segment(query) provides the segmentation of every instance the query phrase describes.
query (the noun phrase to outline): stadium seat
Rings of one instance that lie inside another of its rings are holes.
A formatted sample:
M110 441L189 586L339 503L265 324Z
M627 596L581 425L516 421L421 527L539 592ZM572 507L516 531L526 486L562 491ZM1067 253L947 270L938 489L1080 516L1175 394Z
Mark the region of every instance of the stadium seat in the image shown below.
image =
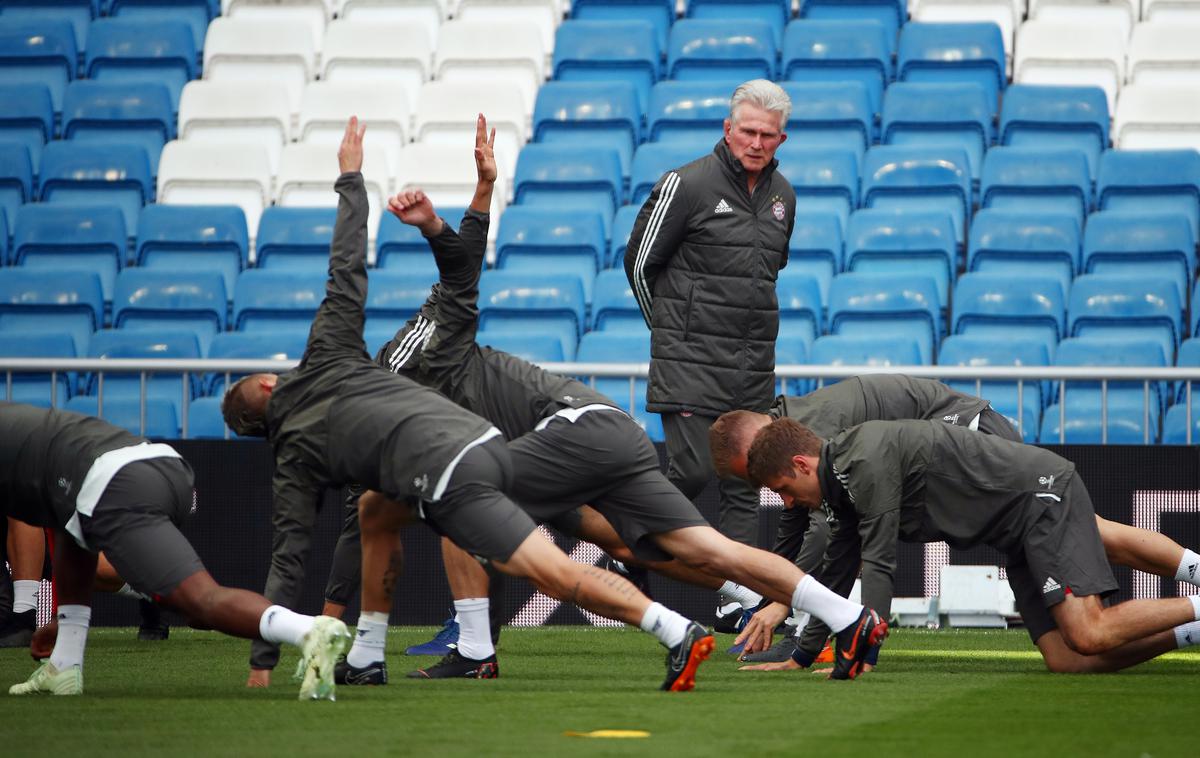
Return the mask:
M70 83L65 93L62 138L79 142L102 143L104 151L110 143L128 143L141 145L145 150L150 163L150 175L156 175L159 157L164 144L175 137L175 119L168 90L165 86L148 83L115 83L82 80Z
M103 329L96 332L89 343L88 357L114 359L197 359L201 357L200 345L194 332L184 329ZM136 402L142 395L143 377L146 399L159 398L170 402L179 417L182 404L199 395L203 380L200 375L188 373L186 385L183 372L93 372L85 378L85 395L103 397L105 403L117 399L129 399Z
M1087 157L1090 177L1096 178L1101 153L1109 147L1109 111L1107 98L1101 88L1092 86L1014 85L1006 90L1000 113L999 144L1051 150L1072 149L1082 150Z
M0 70L5 84L40 84L48 88L55 113L61 113L66 84L74 78L77 68L77 48L73 28L68 22L61 20L39 20L25 19L9 20L0 16Z
M316 273L322 273L328 269L333 230L337 212L335 208L300 208L275 206L266 209L261 219L256 242L257 266L263 269L285 269Z
M1081 229L1086 216L1092 206L1091 182L1084 153L1072 149L1051 151L1035 148L997 147L989 151L984 161L980 192L980 207L1017 211L1051 212L1073 215Z
M1168 410L1163 422L1163 429L1161 443L1167 445L1193 445L1200 441L1200 402L1196 402L1192 405L1190 440L1187 419L1188 410L1186 404L1180 404L1173 406Z
M514 202L518 204L551 206L560 209L590 209L600 213L605 225L605 239L609 238L612 218L623 197L620 163L616 151L609 149L582 149L577 146L535 143L526 146L519 157L514 183Z
M527 140L527 116L520 103L522 95L517 85L503 82L460 82L430 82L421 87L414 113L414 139L427 144L444 144L464 149L473 144L478 114L483 113L486 117L489 130L495 129L494 153L499 171L505 176L512 177L519 153Z
M954 294L953 333L974 337L1004 340L1019 338L1027 344L1042 346L1047 356L1052 357L1060 340L1067 335L1066 322L1066 298L1058 279L1046 276L971 272L959 277Z
M564 361L562 341L556 334L526 333L500 331L495 333L489 332L478 332L475 341L480 345L485 346L514 355L524 360L537 364L549 362L560 362Z
M1041 22L1071 24L1086 30L1101 29L1114 31L1123 40L1128 40L1138 12L1139 0L1084 0L1080 3L1076 0L1029 0L1029 19Z
M785 271L804 272L814 277L818 283L823 307L827 308L829 303L829 290L833 277L843 270L844 249L842 223L838 216L832 213L797 213L789 243L788 263Z
M1062 291L1067 292L1075 275L1080 269L1081 236L1078 219L1073 214L1041 213L1025 210L981 209L976 215L971 226L968 245L967 270L980 272L1026 276L1051 276L1058 280Z
M597 82L625 81L633 86L638 98L638 106L643 113L648 109L651 86L659 80L660 70L661 46L656 38L653 25L637 20L622 20L602 21L568 20L558 28L554 50L552 73L554 80L566 82Z
M425 191L437 208L466 207L472 202L477 180L475 163L471 151L462 147L437 144L413 143L400 152L396 168L390 174L396 178L394 190L399 191L419 187ZM501 174L496 183L492 201L492 216L497 219L505 203L509 178ZM523 153L534 146L527 146Z
M403 89L410 104L415 103L421 85L430 79L433 45L429 42L426 32L419 27L399 22L361 21L352 16L352 20L337 20L329 25L322 54L322 81L343 84L361 84Z
M1200 22L1200 8L1195 0L1143 0L1142 9L1142 20L1147 21L1188 24L1194 25Z
M604 267L623 268L623 263L628 241L640 210L641 206L636 204L621 206L614 217L608 256Z
M268 330L253 332L222 332L214 336L208 349L207 358L214 360L248 360L252 359L275 360L299 360L304 354L308 336L307 332L291 331L276 331ZM206 394L222 397L228 382L235 382L246 374L235 372L228 373L216 372L205 378Z
M377 242L377 267L397 270L408 273L429 276L432 282L438 278L438 270L429 245L418 228L405 224L389 212L382 215ZM463 214L463 209L443 207L439 205L436 209L443 219L453 227L458 228Z
M594 283L594 298L592 304L590 329L596 331L632 333L639 334L647 333L647 327L625 272L620 267L599 272Z
M580 341L578 361L586 363L634 363L645 364L650 362L650 341L648 332L632 333L604 331L586 333ZM646 412L645 403L647 380L643 377L593 377L580 377L583 381L611 399L630 414L646 431L651 440L660 442L664 440L660 414Z
M583 285L585 302L592 303L593 283L597 272L603 265L606 247L603 219L599 213L587 213L572 209L563 210L551 207L518 205L508 209L501 218L496 243L496 268L516 272L573 275L578 277Z
M761 21L768 25L771 30L775 47L780 48L784 27L791 18L792 9L790 0L689 0L686 9L686 17L690 19L713 20L736 26L745 20Z
M0 13L6 21L29 21L41 23L48 21L68 23L72 30L77 50L81 53L87 48L88 31L93 19L101 14L101 5L100 0L4 0L0 5Z
M59 371L54 373L13 372L9 375L0 371L0 380L6 383L0 390L0 398L13 402L27 403L41 407L62 407L66 402L73 387L74 379L72 373ZM75 358L77 354L73 336L70 332L36 331L14 331L3 327L4 313L0 310L0 356L38 358Z
M118 208L43 204L28 204L19 209L13 228L14 239L12 257L14 265L58 271L64 268L77 268L95 272L100 278L104 300L111 303L115 279L119 270L124 267L127 242L127 234L122 214Z
M938 211L948 213L954 218L955 228L960 237L964 235L971 205L971 184L968 156L959 148L912 147L896 145L874 146L868 151L862 174L862 206L894 209L904 211Z
M1107 413L1107 433L1101 421L1101 405L1097 402L1075 402L1069 399L1066 410L1066 423L1061 424L1060 404L1054 403L1045 410L1040 433L1041 444L1075 444L1080 445L1113 444L1131 445L1136 444L1153 444L1157 442L1157 420L1152 416L1149 425L1144 422L1143 413L1137 409L1125 407L1110 408Z
M192 400L188 408L188 415L186 421L181 424L181 437L187 439L234 439L238 436L225 425L221 411L222 397L201 397Z
M782 54L781 78L792 81L821 82L859 81L866 86L873 112L880 113L884 87L892 78L892 57L895 35L889 36L885 26L875 21L842 19L838 20L800 20L791 22L785 31Z
M214 152L227 144L258 143L267 149L272 174L278 173L280 155L284 146L292 140L291 117L292 112L286 91L269 80L249 80L201 81L191 81L184 86L179 107L179 138L192 143L204 143Z
M297 21L246 19L219 17L210 22L203 52L204 79L223 82L254 80L269 80L286 93L290 114L298 113L305 84L316 77L316 56L311 31L305 23ZM326 59L326 72L331 63Z
M208 25L212 18L220 12L221 4L215 0L108 0L108 15L126 20L147 21L182 21L187 24L192 33L193 45L197 54L202 52L204 40Z
M10 224L14 223L16 214L21 205L34 199L33 192L33 174L29 151L24 145L13 143L0 143L0 207Z
M335 152L345 132L348 114L355 114L367 128L364 137L364 147L382 150L389 167L395 165L399 153L412 136L409 94L399 85L389 85L383 82L369 83L319 81L309 83L304 92L296 135L299 142L324 145Z
M516 3L509 0L459 0L454 17L456 21L472 23L496 23L505 24L516 23L533 27L538 31L543 50L548 54L553 53L555 41L555 32L563 16L560 0L520 0Z
M339 0L334 7L340 6L338 17L340 21L351 21L357 24L367 24L379 27L387 26L400 27L420 32L423 36L420 49L431 51L436 47L439 29L446 20L451 4L445 0ZM431 53L424 58L428 61ZM326 46L329 41L327 33Z
M524 272L488 271L481 277L479 301L479 329L491 332L537 332L557 334L562 342L564 356L569 361L574 359L579 337L584 327L585 305L582 282L572 276L534 275Z
M148 397L144 404L136 397L105 397L101 414L99 397L81 395L72 398L66 403L65 410L82 414L101 417L108 422L136 435L159 439L177 439L180 435L178 400L173 402L161 397Z
M1004 45L1000 28L992 23L923 23L906 23L900 33L897 61L897 80L904 82L970 83L981 86L986 93L989 110L994 113L1007 81Z
M723 20L684 19L675 23L671 30L668 42L666 76L675 80L709 80L739 82L758 78L775 79L777 48L772 27L764 21L742 18L735 25Z
M699 153L690 145L676 145L669 141L662 142L648 142L639 146L633 157L629 195L631 204L635 206L634 215L636 215L636 209L643 205L657 183L667 172L677 169L701 157L704 153Z
M7 213L1 205L0 208L0 265L10 265L11 262L9 246L9 241L8 218Z
M1134 150L1157 149L1161 150L1180 149L1200 150L1200 98L1196 85L1129 84L1122 90L1118 100L1113 127L1115 146L1122 149Z
M456 21L442 25L434 55L434 78L445 81L485 84L492 82L502 82L516 84L522 92L522 106L527 117L531 113L538 88L545 79L546 51L543 46L540 32L535 26L519 23Z
M218 271L223 279L226 296L231 296L238 273L248 265L248 234L244 214L238 206L176 206L153 204L144 208L140 219L136 247L136 261L139 266L178 272Z
M776 394L801 395L810 392L813 388L813 381L806 377L782 377L780 368L786 366L804 366L810 363L809 358L810 342L787 333L781 332L775 343L776 385Z
M1138 340L1161 347L1164 358L1163 365L1173 364L1175 350L1183 336L1183 305L1178 296L1175 283L1169 279L1120 275L1084 274L1074 280L1068 302L1068 329L1071 336Z
M644 21L651 26L659 50L666 50L669 32L676 16L675 3L670 0L574 0L571 7L571 18L586 21Z
M0 142L21 144L27 148L32 167L36 171L44 144L55 136L54 108L48 87L41 83L5 83L0 84ZM6 148L13 148L10 143Z
M103 325L104 303L99 276L94 272L74 269L46 270L22 267L6 269L0 279L0 331L23 334L47 332L69 332L74 341L76 355L86 355L90 337L97 328Z
M243 21L270 23L300 24L309 30L314 51L321 51L327 25L334 10L334 3L329 0L302 0L298 2L279 3L274 0L223 0L222 15L227 18Z
M919 349L920 363L928 365L933 361L935 348L941 336L941 306L933 279L927 276L915 275L844 273L834 278L830 289L829 320L829 333L892 339L899 343L907 339L915 340Z
M1013 70L1013 83L1089 86L1097 86L1105 91L1109 112L1114 112L1116 96L1124 79L1126 41L1119 32L1111 28L1082 26L1073 23L1030 20L1021 26L1018 32Z
M194 44L191 27L184 21L175 19L153 20L142 20L135 18L100 18L93 23L90 31L85 70L88 78L111 83L153 82L166 86L170 94L173 109L178 111L180 94L185 83L198 76L197 49Z
M993 23L999 28L1003 44L1003 49L1008 61L1008 70L1011 70L1011 62L1014 45L1014 32L1025 12L1024 0L927 0L921 0L912 8L912 20L928 24L961 23L965 22L978 23Z
M1196 264L1195 239L1185 216L1174 214L1155 215L1117 211L1100 211L1089 216L1083 239L1083 270L1088 273L1159 277L1171 279L1176 285L1180 303L1186 303Z
M803 271L793 271L788 267L780 271L776 283L776 292L779 308L779 332L781 340L799 340L803 345L806 352L815 339L825 331L824 311L820 289L817 279L812 275Z
M853 150L860 165L867 148L873 141L875 111L865 84L853 81L829 82L781 82L780 86L788 93L792 103L792 109L786 128L790 140L796 147L842 150Z
M119 329L184 329L192 331L199 340L201 355L207 354L213 336L226 328L227 297L222 276L216 272L185 272L140 268L127 268L118 275L113 302L113 326Z
M218 150L206 145L174 140L165 146L160 160L158 179L158 202L163 204L186 205L206 205L227 204L241 207L249 233L255 235L264 207L270 203L272 179L266 147L257 144L227 145Z
M629 177L635 148L641 140L643 116L634 85L623 82L552 82L545 83L539 90L533 114L533 140L542 143L561 143L612 148L620 155L623 176Z
M847 226L850 214L859 204L858 164L853 152L817 148L791 147L788 141L775 153L779 164L778 170L791 184L796 194L796 217L800 218L808 215L836 215L843 231Z
M949 336L943 341L939 351L938 364L944 366L964 366L973 368L1046 366L1049 362L1045 346L1037 342L1024 339L1017 335L1005 336L991 334L984 336L958 334ZM962 380L946 380L947 384L955 390L987 399L993 408L1004 416L1020 431L1025 442L1032 443L1037 441L1044 395L1043 382L1035 380L996 380L984 381Z
M731 97L737 83L705 81L662 81L651 89L649 108L647 112L648 140L652 142L670 142L682 148L685 143L696 151L697 158L705 150L710 150L721 136L723 122L729 115Z
M1179 367L1200 368L1200 337L1193 332L1193 337L1182 342L1177 352L1175 365ZM1186 403L1189 381L1178 381L1175 387L1175 403ZM1195 407L1200 407L1200 381L1190 382L1192 389L1192 402Z
M938 148L960 148L967 154L972 179L977 182L982 170L984 152L995 140L994 126L995 101L988 98L993 94L972 83L919 83L897 82L889 87L884 97L881 136L883 144Z
M1200 85L1200 53L1194 44L1197 25L1200 21L1200 15L1196 15L1191 24L1153 23L1139 23L1133 29L1128 50L1128 67L1127 76L1129 84L1178 85L1195 87Z
M367 349L372 354L383 344L392 337L405 322L416 315L429 296L433 285L437 280L437 276L393 270L375 270L370 273L366 306L366 332L377 335L368 340Z
M251 269L241 273L235 286L233 305L234 328L240 331L254 332L263 331L278 331L307 336L314 316L325 295L326 275L317 273L289 271L272 271Z
M939 212L900 212L878 209L862 209L851 214L845 240L845 270L866 273L922 274L930 277L936 282L939 302L947 304L950 286L957 270L957 234L950 215Z
M904 0L807 0L800 5L800 15L802 19L834 20L852 19L857 20L871 20L881 24L890 38L895 39L900 26L905 22L907 11Z
M833 334L819 337L814 343L808 359L811 364L822 366L856 366L885 367L921 365L928 362L923 359L917 338L898 334L880 336L865 334ZM834 383L830 379L825 379L824 384Z
M40 201L56 204L117 206L123 213L126 232L131 236L135 235L139 216L143 206L154 200L154 183L146 150L141 145L109 143L101 150L68 141L56 141L48 144L43 152L38 194Z
M1124 210L1141 213L1181 213L1189 217L1194 235L1200 238L1200 153L1194 150L1172 150L1138 151L1110 150L1102 155L1096 184L1097 210Z

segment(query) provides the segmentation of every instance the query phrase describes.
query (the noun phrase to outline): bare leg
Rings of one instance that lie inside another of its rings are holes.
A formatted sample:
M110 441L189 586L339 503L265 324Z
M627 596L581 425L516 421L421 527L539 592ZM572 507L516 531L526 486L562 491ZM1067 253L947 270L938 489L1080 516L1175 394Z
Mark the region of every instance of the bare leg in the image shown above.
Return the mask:
M42 528L30 525L12 518L8 518L7 554L11 569L12 579L16 581L27 580L37 581L41 579L45 556L45 536Z
M323 606L321 614L322 615L340 619L343 618L346 609L346 605L326 600Z
M488 597L490 581L486 571L476 559L453 543L449 538L443 537L441 541L442 553L447 578L454 600Z
M1104 519L1096 515L1097 523L1107 556L1110 562L1162 577L1174 578L1184 553L1184 548L1163 534Z
M213 629L234 636L251 639L260 639L260 619L271 603L264 596L246 590L223 587L217 583L207 571L200 571L187 578L169 595L162 599L163 604L182 613L196 626L207 629Z
M775 602L789 605L797 584L804 578L805 573L781 556L735 542L710 527L697 526L679 529L654 535L659 546L693 569L707 575L723 577L752 589Z
M1081 655L1070 648L1059 630L1054 630L1041 636L1036 643L1049 670L1058 673L1096 673L1116 671L1135 665L1175 649L1176 645L1173 631L1162 632L1120 646L1099 655Z
M64 532L60 532L56 535L54 561L56 586L60 605L81 605L90 607L98 556L78 546L72 537Z
M359 498L359 518L361 530L362 555L361 608L363 612L390 613L396 583L402 570L403 556L400 529L412 519L408 508L373 491L368 491Z
M597 511L585 505L581 510L582 518L577 536L598 546L615 559L627 565L639 566L650 569L664 576L686 583L715 590L720 589L726 580L696 570L677 560L657 562L639 560L625 544L607 519Z
M1073 651L1088 656L1096 656L1162 632L1169 632L1176 626L1196 620L1194 608L1189 598L1172 598L1148 600L1131 600L1105 609L1096 595L1083 596L1067 595L1065 600L1050 609L1065 642Z
M93 587L94 591L107 592L116 592L124 586L125 582L118 574L116 570L102 552L97 563L96 574Z

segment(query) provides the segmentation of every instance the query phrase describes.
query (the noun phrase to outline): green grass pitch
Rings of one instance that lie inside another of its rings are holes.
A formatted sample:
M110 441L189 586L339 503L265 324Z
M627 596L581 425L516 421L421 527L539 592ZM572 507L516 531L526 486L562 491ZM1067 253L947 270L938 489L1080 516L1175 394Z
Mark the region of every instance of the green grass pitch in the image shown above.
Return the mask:
M430 628L392 628L387 652L392 683L382 688L339 688L337 702L298 702L291 674L297 654L287 650L270 690L243 689L248 643L214 634L174 628L167 643L138 643L132 629L96 629L90 633L83 698L15 698L0 693L0 756L376 756L516 756L538 758L563 755L744 756L1089 756L1200 756L1194 724L1200 653L1180 652L1116 675L1068 676L1047 674L1024 632L897 630L885 646L881 669L854 682L831 682L806 672L740 673L732 657L719 651L701 669L692 693L660 693L663 651L651 638L634 630L567 627L504 630L500 651L501 678L493 681L416 681L403 678L414 665L435 660L403 656L403 647L429 638ZM24 681L34 667L24 650L0 650L0 684ZM607 740L564 736L564 732L635 728L652 733L647 739ZM717 635L722 650L732 639Z

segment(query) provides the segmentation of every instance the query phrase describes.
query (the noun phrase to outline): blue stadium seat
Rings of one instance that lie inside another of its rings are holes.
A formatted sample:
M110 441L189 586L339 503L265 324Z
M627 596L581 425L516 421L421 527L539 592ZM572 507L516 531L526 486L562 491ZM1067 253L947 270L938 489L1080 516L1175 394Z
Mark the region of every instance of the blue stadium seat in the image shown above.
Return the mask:
M619 267L599 272L596 278L591 314L590 329L603 331L642 334L648 331L642 314L624 270Z
M10 225L14 224L18 209L22 204L33 200L33 173L29 151L25 145L13 143L0 143L0 209L5 213Z
M1110 408L1107 417L1107 437L1103 432L1101 411L1099 403L1078 403L1068 400L1065 425L1060 424L1060 407L1057 403L1052 405L1044 412L1039 441L1043 444L1075 444L1121 444L1125 445L1142 444L1155 444L1158 440L1156 421L1152 418L1149 426L1145 425L1141 411L1131 408ZM1060 433L1060 428L1065 428L1065 436Z
M796 216L789 244L788 264L784 270L808 273L817 280L823 307L828 308L830 286L834 276L843 270L844 249L842 223L835 213L803 213Z
M22 144L28 149L31 163L35 171L40 164L40 158L44 144L54 137L54 109L48 87L41 83L7 83L0 83L0 142Z
M889 36L884 25L875 20L801 20L790 22L785 31L782 52L781 78L792 81L815 82L839 82L851 80L861 82L866 88L873 113L880 113L884 88L892 77L892 56L896 35Z
M965 152L958 148L911 147L896 145L875 146L868 151L862 174L862 206L894 209L904 211L939 211L951 214L955 222L955 229L961 238L964 234L971 206L971 180L969 170L969 160Z
M957 269L957 235L950 215L938 212L899 212L877 209L862 209L851 214L845 242L845 267L847 271L875 273L922 274L931 277L936 282L939 302L948 303L949 289Z
M1182 342L1177 352L1175 366L1184 367L1196 368L1200 367L1200 337L1193 332L1193 337ZM1188 381L1181 381L1175 386L1175 403L1186 403ZM1200 406L1200 381L1192 382L1192 400L1194 406Z
M994 120L995 102L984 89L969 83L915 83L897 82L888 88L883 102L882 140L884 144L938 148L949 147L959 148L967 153L972 180L977 182L982 170L984 152L994 141Z
M101 18L92 23L85 66L86 76L100 81L126 83L133 82L157 82L167 87L174 112L178 112L180 93L185 83L198 76L197 55L191 26L185 21L176 19L148 20L117 18Z
M219 272L184 272L139 268L126 268L117 277L113 305L113 326L120 329L184 329L192 331L198 339L202 355L206 354L212 338L226 328L227 298L223 278Z
M622 269L627 245L641 205L633 204L620 207L614 217L611 240L605 267Z
M738 83L703 81L662 81L652 87L647 115L648 130L647 139L652 142L669 142L681 148L685 145L695 150L695 158L712 148L721 135L724 120L729 116L731 96Z
M981 209L973 219L969 236L967 270L983 272L1042 276L1047 275L1057 277L1063 292L1067 292L1074 277L1080 266L1080 232L1078 220L1071 214L989 209Z
M1089 216L1083 239L1083 270L1089 273L1163 277L1176 282L1180 303L1186 303L1193 272L1196 266L1195 240L1186 217L1178 214L1153 214L1116 211L1099 211Z
M330 249L337 212L336 208L310 208L273 206L265 209L261 217L256 240L256 263L259 268L270 269L286 269L309 272L324 272L328 269Z
M614 149L590 149L565 145L530 144L521 150L515 173L514 188L514 200L516 204L549 206L558 209L588 209L601 213L605 226L605 239L609 239L612 219L617 207L623 204L623 185L619 157Z
M1060 340L1067 335L1065 295L1058 280L1047 276L971 272L960 277L954 293L953 333L974 337L1000 340L1019 338L1027 344L1042 346L1047 356L1052 357Z
M557 30L553 55L553 78L559 81L582 82L600 82L623 81L632 85L637 93L639 107L644 112L648 106L650 90L660 77L662 44L656 38L654 28L645 22L634 20L592 21L570 20L561 24Z
M1189 333L1194 336L1200 336L1200 307L1193 305L1191 312L1190 327ZM1200 276L1197 280L1193 288L1191 301L1192 305L1200 303Z
M140 218L136 248L136 261L139 266L180 271L218 271L223 277L227 297L232 296L238 273L248 265L248 232L244 213L239 206L178 206L153 204L145 207Z
M634 85L623 82L557 82L551 81L539 88L533 115L533 138L535 142L611 148L616 150L621 159L622 175L628 177L635 147L641 141L643 114Z
M125 264L127 237L123 214L117 207L29 204L19 208L13 230L14 238L12 258L16 265L60 271L65 267L85 269L99 274L105 302L111 302L116 275Z
M429 274L436 280L438 272L429 244L417 228L403 223L391 213L383 213L376 243L376 265L380 268L394 268L411 273ZM457 229L460 225L464 212L463 208L438 208L439 215L448 223Z
M585 302L592 302L593 284L597 271L602 267L607 246L605 239L603 220L600 214L544 207L514 206L506 210L501 219L495 245L496 255L496 268L516 272L573 275L579 277L584 288Z
M416 314L429 296L437 277L404 271L376 269L370 273L367 301L365 310L366 320L364 333L371 332L371 339L367 345L368 351L373 353L381 345L390 340L405 322Z
M110 423L137 435L160 439L177 439L180 435L178 399L174 402L160 397L148 397L144 404L144 426L143 421L143 403L136 397L110 397L105 394L103 406L103 414L99 413L99 397L79 395L70 399L65 406L66 410L86 415L99 416Z
M154 183L147 154L142 145L124 144L109 144L102 149L66 141L48 143L43 153L38 194L40 201L56 204L118 206L124 215L125 228L130 237L135 236L138 219L143 206L154 200Z
M225 425L221 409L222 397L200 397L191 401L189 407L186 430L182 430L181 437L189 439L234 439L238 436Z
M788 93L792 103L792 109L787 126L788 137L798 146L853 151L860 165L867 148L873 141L875 112L866 85L855 81L827 82L813 81L809 82L780 82L780 86Z
M625 21L638 20L650 24L659 50L665 50L670 29L675 20L676 14L674 0L573 0L571 11L571 19L591 21Z
M811 346L814 340L824 332L824 311L820 289L817 279L809 273L801 271L793 271L790 266L780 271L776 284L776 291L779 307L779 339L784 340L798 340L802 342L806 350Z
M1197 444L1200 440L1200 402L1194 402L1192 409L1192 419L1191 440L1188 439L1187 406L1183 404L1172 406L1168 411L1163 422L1162 444L1169 445L1178 445Z
M302 357L307 343L307 335L296 332L279 332L264 330L257 332L222 332L214 336L206 354L209 359L235 360L250 359L281 360L285 359L298 360ZM220 397L225 391L227 376L223 373L214 373L205 378L206 394ZM246 374L234 372L229 375L229 382L235 382Z
M192 33L193 43L198 61L202 50L209 22L221 12L221 0L109 0L108 15L126 20L147 21L183 21L187 23Z
M859 188L858 163L852 151L815 148L792 147L790 141L784 143L776 153L780 173L789 181L796 193L796 219L811 215L836 215L843 231L847 226L850 214L859 204Z
M586 333L580 341L577 361L590 363L650 363L650 342L648 330L637 333L605 331ZM645 410L647 380L643 378L632 379L623 377L595 377L594 387L631 414L652 440L659 442L664 440L660 415ZM580 377L582 381L591 385L590 377Z
M929 365L933 360L935 347L941 339L941 306L933 279L927 276L916 275L844 273L834 278L830 291L829 318L829 333L894 339L898 343L910 338L918 343L920 363Z
M790 0L689 0L686 9L687 18L720 21L736 27L746 20L762 21L771 28L775 47L780 48L784 27L790 19L792 10Z
M86 49L89 27L93 19L101 14L101 5L99 0L0 0L0 17L7 21L27 21L41 23L48 21L63 22L69 24L72 30L77 51L81 54Z
M907 16L907 6L904 0L804 0L800 5L800 17L804 19L825 20L871 20L882 24L885 32L890 39L895 39L901 25L903 25Z
M67 372L45 373L13 372L10 381L0 372L0 380L6 383L0 390L0 398L15 402L26 403L43 407L62 407L66 402L73 386L73 376ZM77 356L74 339L71 333L46 331L37 332L0 329L0 356L9 357L54 358L73 358Z
M1190 220L1194 236L1200 239L1200 152L1192 150L1124 151L1111 149L1102 154L1096 183L1097 209L1126 210L1142 213L1184 213Z
M720 20L685 19L675 23L670 33L667 50L667 77L676 80L710 80L737 83L755 78L775 79L777 46L771 26L764 21L752 19L741 19L735 24Z
M1175 351L1181 340L1183 332L1183 305L1178 297L1175 285L1170 279L1094 274L1084 274L1074 280L1068 302L1068 329L1071 336L1138 340L1161 347L1163 354L1163 365L1173 365Z
M94 272L69 269L49 270L16 268L5 270L0 279L0 331L27 334L33 332L69 332L73 337L76 355L86 355L91 334L103 324L104 304L99 276Z
M585 324L585 304L582 284L576 277L535 275L525 272L486 271L481 278L479 302L480 306L479 329L491 332L536 332L557 334L562 342L564 355L567 360L574 360L578 340Z
M167 89L161 85L150 83L106 83L81 79L68 85L64 101L62 134L64 139L104 144L99 150L106 150L110 143L138 144L145 148L150 164L151 175L157 175L158 160L164 144L175 137L175 119Z
M836 334L819 337L814 343L808 361L815 365L838 366L862 366L883 367L920 365L929 361L923 360L917 338L891 333L885 335L853 334ZM830 380L826 379L824 383L829 384Z
M10 255L8 216L7 211L2 207L0 207L0 265L9 265L11 260Z
M1090 176L1095 179L1102 151L1109 148L1109 134L1110 116L1105 91L1098 87L1057 86L1014 84L1005 93L1000 113L999 140L1002 145L1058 150L1063 149L1079 149L1087 156Z
M998 147L988 151L984 161L980 195L980 207L1006 209L1025 212L1054 212L1071 214L1076 217L1081 228L1092 205L1091 183L1084 154L1076 150L1043 150L1036 148Z
M557 335L553 334L509 332L504 330L493 333L485 331L477 333L476 340L478 344L511 354L533 363L562 362L564 358L562 341Z
M908 82L939 82L972 83L984 88L993 116L1007 80L1004 45L1000 28L994 22L982 23L906 23L900 33L897 61L897 80Z
M649 196L655 184L669 171L677 169L701 157L703 153L699 152L690 144L677 145L669 141L648 142L638 147L633 157L629 195L631 204L639 210Z
M197 359L201 357L200 346L195 334L189 330L167 329L103 329L94 334L89 345L88 357L116 359ZM145 373L146 398L161 398L173 404L177 418L181 413L182 404L198 396L204 378L197 374L188 374L185 387L182 373L175 372ZM98 373L89 374L85 381L87 395L103 397L106 404L113 399L130 399L136 402L141 395L142 374L126 373L105 373L102 384Z
M777 394L801 395L811 391L813 387L813 381L807 377L789 378L781 377L779 371L780 366L809 364L809 351L811 347L811 340L806 340L781 332L776 341L775 350L776 378Z
M1045 345L1016 336L989 335L981 336L958 334L946 337L939 351L938 364L944 366L967 366L972 368L1043 366L1050 364ZM995 410L1005 416L1020 431L1025 442L1032 443L1037 441L1045 390L1042 382L1034 380L996 380L984 381L962 380L946 380L947 384L955 390L987 399Z
M67 83L74 79L78 65L77 47L73 28L70 23L59 19L34 20L29 18L9 20L0 15L0 71L5 84L42 84L48 88L55 113L61 113L64 93Z
M314 272L274 271L252 269L241 272L235 285L233 304L234 329L241 331L278 331L307 336L317 310L325 295L326 275Z

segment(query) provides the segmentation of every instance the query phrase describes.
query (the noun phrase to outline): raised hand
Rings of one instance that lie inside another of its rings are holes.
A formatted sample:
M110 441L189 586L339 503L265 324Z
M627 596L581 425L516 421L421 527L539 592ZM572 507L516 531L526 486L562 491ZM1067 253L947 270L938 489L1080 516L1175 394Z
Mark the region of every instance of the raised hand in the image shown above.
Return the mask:
M477 118L474 154L477 170L477 174L479 182L495 182L498 174L494 154L494 146L496 131L493 127L489 134L486 120L483 114L479 114Z
M338 152L338 160L341 173L356 172L361 171L363 160L363 153L362 142L366 127L365 123L360 125L356 116L352 116L349 120Z
M427 195L420 189L402 191L388 200L388 210L404 223L418 227L427 236L433 236L441 230L441 221Z

